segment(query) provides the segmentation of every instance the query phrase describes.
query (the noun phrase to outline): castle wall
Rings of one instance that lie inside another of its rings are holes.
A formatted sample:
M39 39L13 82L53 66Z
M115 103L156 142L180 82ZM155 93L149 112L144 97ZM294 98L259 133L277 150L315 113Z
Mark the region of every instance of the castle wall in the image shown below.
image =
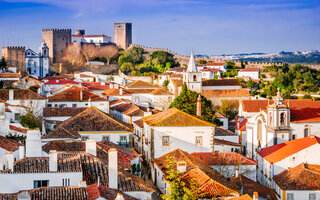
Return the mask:
M42 32L42 40L45 41L49 49L49 55L51 62L56 63L61 62L64 55L65 51L69 44L71 44L71 29L43 29Z
M25 69L25 47L23 46L10 46L6 47L2 47L2 56L7 62L8 66L18 67L16 68L23 72Z
M132 23L114 23L114 31L113 35L114 39L114 43L117 44L118 47L125 49L129 47L132 43Z

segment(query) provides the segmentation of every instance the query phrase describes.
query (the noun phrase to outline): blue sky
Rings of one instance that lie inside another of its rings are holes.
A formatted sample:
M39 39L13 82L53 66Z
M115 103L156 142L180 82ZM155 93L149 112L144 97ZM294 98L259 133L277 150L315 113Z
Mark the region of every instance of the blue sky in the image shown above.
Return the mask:
M112 36L114 22L133 22L133 42L148 46L171 49L179 53L188 54L192 49L197 54L206 54L210 55L236 53L257 52L301 51L314 49L319 50L320 42L320 0L4 0L0 0L0 46L13 45L24 45L33 49L37 50L41 42L41 28L71 28L73 32L77 29L86 29L86 34L104 34Z

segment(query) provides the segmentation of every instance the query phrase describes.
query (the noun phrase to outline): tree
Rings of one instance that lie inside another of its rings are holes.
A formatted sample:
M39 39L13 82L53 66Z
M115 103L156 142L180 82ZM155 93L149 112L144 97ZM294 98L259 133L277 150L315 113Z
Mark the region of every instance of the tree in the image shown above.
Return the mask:
M163 86L166 87L168 86L169 82L170 81L166 79L163 83Z
M169 108L170 108L174 107L187 113L195 116L196 115L197 105L197 99L199 95L200 94L196 92L191 90L188 90L186 84L184 83L183 87L182 85L182 90L179 96L174 99ZM202 114L201 118L202 118L215 124L216 118L214 114L211 101L210 101L203 96L201 94L201 106Z
M250 79L247 83L247 87L249 87L251 89L255 87L256 87L257 84L253 81L251 80Z
M228 116L229 120L231 120L235 119L235 117L238 113L239 102L238 101L234 101L224 100L221 102L221 106L218 108L218 112L222 112L221 113Z
M132 64L133 63L125 62L127 63L123 63L120 68L121 71L127 73L133 70L134 70L134 68Z
M241 64L240 66L242 69L245 68L245 66L243 60L243 59L240 60Z
M27 128L32 129L40 128L41 124L39 119L31 112L28 112L27 114L20 117L20 121L21 125Z
M79 64L83 64L84 62L83 56L81 52L80 44L76 43L71 43L67 48L65 52L64 60L68 62L73 65Z
M7 68L7 63L4 57L3 56L0 62L0 69L2 70L6 70Z
M81 49L81 53L82 53L86 61L87 62L88 62L92 59L98 56L98 51L95 45L89 44L84 44Z
M167 159L166 169L168 169L166 172L166 181L169 185L167 189L168 193L160 197L164 200L196 200L204 196L205 196L205 194L192 179L185 180L177 169L177 163L176 158L172 156L168 156Z
M143 60L143 55L144 49L140 47L137 47L133 46L129 48L125 51L124 55L127 56L129 56L131 59L132 64L134 64L141 63Z
M116 47L112 45L108 45L108 46L101 47L99 51L99 55L107 60L107 65L111 64L110 63L110 61L113 57L114 58L118 55L118 51L117 47Z

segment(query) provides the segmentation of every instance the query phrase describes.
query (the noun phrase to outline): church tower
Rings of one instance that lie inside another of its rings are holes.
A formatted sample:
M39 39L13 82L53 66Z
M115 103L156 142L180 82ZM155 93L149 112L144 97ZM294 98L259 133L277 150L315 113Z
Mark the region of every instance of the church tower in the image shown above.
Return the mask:
M202 87L202 76L201 72L198 72L197 65L194 57L194 53L192 51L191 54L188 66L187 71L183 73L183 82L186 83L188 89L192 90L196 92L201 93Z
M43 41L39 49L39 64L38 75L40 77L45 77L50 75L50 64L49 49L46 43L46 42Z
M269 140L268 146L279 144L290 140L290 131L291 133L290 124L290 107L283 103L283 99L278 88L278 90L276 98L275 97L274 102L272 105L268 105L267 110L267 132L268 142Z

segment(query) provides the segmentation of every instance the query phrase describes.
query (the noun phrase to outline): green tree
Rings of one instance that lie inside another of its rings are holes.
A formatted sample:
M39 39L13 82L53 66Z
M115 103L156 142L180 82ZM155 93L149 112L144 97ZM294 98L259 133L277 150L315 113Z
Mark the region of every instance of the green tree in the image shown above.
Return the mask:
M134 46L129 48L125 51L124 55L131 58L132 65L133 64L141 63L143 60L143 55L144 49L140 47L136 47Z
M173 61L173 57L172 54L169 53L165 51L154 51L151 55L152 59L157 59L160 65L161 64L166 64L167 62L171 62Z
M224 100L221 102L221 106L218 108L218 112L219 112L223 114L228 116L229 120L231 120L235 119L235 117L238 113L239 102L238 101L234 101Z
M121 71L125 73L127 73L133 70L134 70L133 64L129 62L125 62L127 63L123 63L120 68Z
M187 113L195 116L196 115L197 105L197 99L199 95L197 92L187 89L185 82L183 86L182 85L182 90L179 96L174 99L169 108L170 108L174 107ZM202 114L201 118L202 118L213 123L216 123L216 118L214 114L214 112L212 108L212 104L210 100L206 99L205 97L201 95L201 114Z
M247 87L249 87L251 89L255 87L256 87L257 84L253 81L251 80L250 79L247 83Z
M227 67L231 69L234 68L235 64L234 62L230 61L226 61L226 63L224 63L228 66Z
M166 79L163 83L163 86L166 87L168 86L169 82L170 81Z
M20 117L20 121L21 125L27 128L31 129L35 129L40 128L41 124L39 118L35 116L32 112L28 112L27 114Z
M240 59L241 64L240 65L240 66L242 69L245 68L245 63L244 65L243 59Z
M205 196L205 194L192 179L185 180L177 169L177 163L176 158L172 156L171 157L167 157L166 169L168 169L166 172L166 181L169 185L168 189L167 187L168 193L160 197L164 200L196 200L204 196Z

